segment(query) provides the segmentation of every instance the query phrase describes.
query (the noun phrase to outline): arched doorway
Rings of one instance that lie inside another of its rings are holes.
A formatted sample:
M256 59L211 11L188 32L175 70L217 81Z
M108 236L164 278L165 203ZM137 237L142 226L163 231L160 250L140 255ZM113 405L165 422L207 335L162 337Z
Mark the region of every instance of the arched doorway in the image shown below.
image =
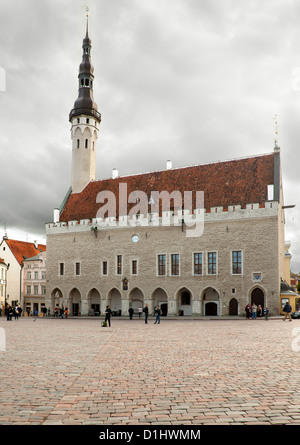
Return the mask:
M139 307L143 308L144 304L144 295L142 291L138 288L134 288L130 291L129 295L129 299L132 307L135 313L139 313L138 312Z
M93 287L88 294L88 302L89 314L92 315L99 316L100 314L100 299L101 299L99 291Z
M265 305L264 298L264 292L261 288L257 287L253 289L251 293L251 306L254 302L256 305L256 306L261 305L262 308L264 308L264 303Z
M218 314L218 304L215 302L207 302L205 305L205 316L217 316Z
M69 294L69 299L68 308L72 315L75 316L79 316L81 313L81 295L78 289L77 288L73 288Z
M108 295L108 303L110 306L113 315L121 316L122 312L122 304L121 295L119 290L115 288L111 289Z
M186 288L185 287L180 289L177 293L178 312L178 315L192 315L192 295L190 291Z
M238 315L238 302L236 298L232 298L229 303L229 315L236 316L234 315Z
M205 289L203 293L203 312L205 316L218 316L219 314L219 294L214 288L208 287L210 288Z
M168 298L167 294L165 290L161 288L156 288L152 294L152 299L154 306L159 305L159 308L160 306L162 316L167 316L168 310Z
M50 308L51 314L54 310L55 306L57 306L57 304L60 308L63 304L63 295L62 291L58 288L55 288L51 293L51 306Z

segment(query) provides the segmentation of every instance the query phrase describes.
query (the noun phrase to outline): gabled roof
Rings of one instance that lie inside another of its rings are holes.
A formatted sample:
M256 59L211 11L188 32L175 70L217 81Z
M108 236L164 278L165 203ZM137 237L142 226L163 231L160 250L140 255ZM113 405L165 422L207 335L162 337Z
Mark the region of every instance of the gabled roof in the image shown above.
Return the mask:
M42 251L46 251L46 245L40 244L38 244L36 248L34 243L8 239L6 238L5 240L8 246L13 254L20 265L22 264L24 259L32 257L36 255Z
M243 209L249 203L259 203L260 207L264 207L265 202L268 198L267 186L274 183L274 153L229 161L211 163L188 167L158 171L148 173L95 181L91 181L80 193L74 193L70 195L60 215L60 221L65 221L95 218L98 210L103 204L97 204L96 199L99 192L104 191L113 192L116 199L117 219L119 208L118 202L119 196L119 183L127 183L127 198L131 192L138 190L145 192L149 200L152 191L166 191L170 193L178 190L184 197L184 191L204 191L204 206L208 213L212 207L222 206L226 212L229 205L241 205ZM128 210L136 204L128 204Z

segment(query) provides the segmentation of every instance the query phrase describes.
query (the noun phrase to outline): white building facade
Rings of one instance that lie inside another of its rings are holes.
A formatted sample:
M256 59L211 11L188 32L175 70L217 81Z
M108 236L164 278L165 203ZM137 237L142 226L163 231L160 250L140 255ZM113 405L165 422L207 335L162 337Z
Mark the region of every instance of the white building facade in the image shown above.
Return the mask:
M23 294L24 306L25 314L36 315L44 314L44 310L46 307L46 251L41 252L35 256L24 260L23 275Z

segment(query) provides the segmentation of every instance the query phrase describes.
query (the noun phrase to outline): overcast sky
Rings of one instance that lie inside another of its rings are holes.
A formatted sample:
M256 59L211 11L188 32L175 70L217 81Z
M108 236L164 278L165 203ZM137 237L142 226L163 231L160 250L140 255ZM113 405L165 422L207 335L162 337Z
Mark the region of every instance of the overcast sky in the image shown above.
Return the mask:
M295 208L286 210L286 240L291 240L292 271L300 272L300 198L298 149L300 138L300 2L296 0L35 0L0 0L0 41L1 45L0 88L1 113L0 128L0 239L4 234L4 223L10 238L46 242L44 223L53 221L53 209L61 204L71 182L71 143L68 116L78 95L78 69L82 55L82 41L85 34L85 4L89 5L89 32L92 43L92 61L95 69L94 97L102 117L97 149L96 179L111 177L111 169L116 167L121 175L165 169L166 159L172 159L174 168L273 152L275 133L274 115L278 114L278 140L281 150L283 185L285 205L296 204Z

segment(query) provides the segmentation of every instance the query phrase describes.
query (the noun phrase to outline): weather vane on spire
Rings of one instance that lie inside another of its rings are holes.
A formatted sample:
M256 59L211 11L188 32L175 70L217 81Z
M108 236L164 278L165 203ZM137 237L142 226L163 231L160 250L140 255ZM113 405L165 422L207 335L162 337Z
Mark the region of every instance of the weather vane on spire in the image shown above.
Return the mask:
M88 25L89 11L89 7L87 6L85 6L86 16L86 33L88 36Z
M273 118L275 125L275 145L277 145L278 139L277 140L278 130L278 123L277 114L275 114L275 116Z

